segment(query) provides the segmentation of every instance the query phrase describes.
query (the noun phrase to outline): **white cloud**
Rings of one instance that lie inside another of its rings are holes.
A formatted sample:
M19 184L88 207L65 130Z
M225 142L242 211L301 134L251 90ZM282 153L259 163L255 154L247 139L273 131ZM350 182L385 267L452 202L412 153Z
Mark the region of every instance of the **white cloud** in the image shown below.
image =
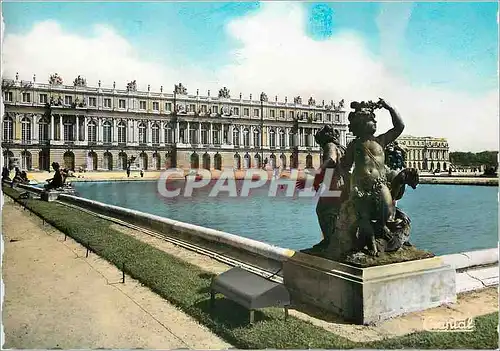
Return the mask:
M105 25L95 25L90 36L82 36L65 32L57 22L51 21L46 21L36 24L30 32L25 35L7 35L4 42L4 75L12 77L18 72L21 78L27 80L36 74L38 82L47 82L50 74L57 73L65 79L64 84L71 84L73 79L78 75L86 77L88 84L96 87L100 79L103 86L111 87L114 81L118 88L124 89L127 82L136 79L139 89L146 89L149 83L152 90L159 91L161 85L171 81L173 77L178 77L181 72L178 68L167 65L161 62L150 62L146 54L137 51L127 40ZM192 70L190 74L200 73Z
M169 91L174 82L183 82L192 94L198 87L203 94L210 88L213 95L221 86L227 86L235 97L241 91L247 97L251 92L255 99L264 90L272 100L276 94L281 101L286 95L290 101L294 95L301 95L305 101L311 95L318 101L368 99L383 97L397 107L406 122L405 134L448 137L451 150L471 150L498 149L498 101L497 90L478 96L431 87L415 87L398 75L398 70L386 65L387 57L377 58L369 53L363 40L354 33L341 33L323 41L314 41L305 34L305 12L299 3L264 2L260 10L234 20L227 25L227 31L240 45L232 52L224 53L233 59L227 66L216 68L210 72L202 72L195 67L174 67L168 62L150 62L146 54L137 51L125 39L106 26L97 26L90 37L68 34L55 22L38 23L27 35L7 35L4 44L4 75L13 76L17 70L23 79L28 79L36 72L38 81L47 79L50 73L58 72L69 82L80 73L94 86L100 78L107 87L115 80L118 87L124 87L127 81L137 79L140 88L145 89L148 83L157 92L161 84ZM405 15L390 34L390 27L386 24L388 14L381 13L377 21L388 56L397 55L396 47L411 13L411 7L404 6L399 10ZM390 126L390 116L382 111L378 116L380 133Z

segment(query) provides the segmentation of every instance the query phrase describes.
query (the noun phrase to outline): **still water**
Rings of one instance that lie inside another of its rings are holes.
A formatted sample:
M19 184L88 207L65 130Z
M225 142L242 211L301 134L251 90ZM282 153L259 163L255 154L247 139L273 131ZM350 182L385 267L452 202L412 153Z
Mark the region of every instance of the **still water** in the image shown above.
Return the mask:
M137 210L173 219L223 231L291 249L301 249L309 247L322 239L315 212L316 199L311 197L284 197L284 190L279 192L277 197L268 197L268 186L250 190L250 197L228 197L227 193L221 193L216 197L208 197L211 188L194 189L192 197L164 198L157 192L157 181L133 181L129 182L103 182L73 183L82 197L110 204ZM412 222L411 242L420 248L429 250L439 255L496 247L498 240L498 218L497 187L420 184L416 190L408 188L403 199L398 202L398 206L409 215ZM237 182L240 189L242 182Z

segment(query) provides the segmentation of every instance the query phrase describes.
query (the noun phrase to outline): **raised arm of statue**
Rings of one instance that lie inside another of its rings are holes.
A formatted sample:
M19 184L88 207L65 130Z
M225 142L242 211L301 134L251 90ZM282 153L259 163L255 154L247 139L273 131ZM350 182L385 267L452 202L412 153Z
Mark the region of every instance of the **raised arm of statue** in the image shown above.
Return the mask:
M395 109L382 99L380 99L378 103L384 108L389 111L392 119L393 128L385 133L378 136L377 138L383 147L384 147L396 140L401 134L404 130L405 126L400 115Z
M323 153L323 162L320 168L320 171L323 172L328 168L333 168L336 166L337 156L338 158L337 152L338 152L337 148L333 143L329 143Z

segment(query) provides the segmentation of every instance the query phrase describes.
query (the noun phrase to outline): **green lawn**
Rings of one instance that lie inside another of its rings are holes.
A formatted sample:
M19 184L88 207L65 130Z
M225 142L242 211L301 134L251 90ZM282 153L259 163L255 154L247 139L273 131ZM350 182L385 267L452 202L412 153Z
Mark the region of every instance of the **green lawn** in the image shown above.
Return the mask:
M364 343L356 343L292 316L284 323L282 309L268 309L254 313L256 323L252 326L248 325L248 311L225 299L217 299L217 308L211 313L209 306L209 287L212 275L201 269L109 227L111 222L90 215L84 212L56 203L43 202L39 200L28 200L27 207L52 225L83 245L88 246L97 254L120 268L125 263L125 272L206 326L234 346L241 349L324 348L332 349L355 348L425 348L440 349L445 348L492 349L498 347L498 338L497 329L498 313L480 317L475 321L477 328L475 332L453 333L440 333L422 332L378 342ZM3 186L4 193L16 199L19 195L18 191Z

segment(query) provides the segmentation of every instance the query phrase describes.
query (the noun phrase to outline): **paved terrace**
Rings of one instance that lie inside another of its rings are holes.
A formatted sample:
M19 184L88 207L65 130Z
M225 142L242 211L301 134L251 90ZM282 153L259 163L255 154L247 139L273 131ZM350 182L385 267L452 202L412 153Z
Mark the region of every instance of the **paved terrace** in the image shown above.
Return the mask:
M139 171L132 171L130 177L127 176L125 171L108 171L98 172L95 171L91 172L76 172L74 177L67 178L67 182L104 181L121 181L156 180L160 178L162 171L145 171L142 178ZM467 185L483 185L498 186L498 178L491 178L479 177L471 175L467 177L461 176L434 176L430 174L421 174L420 181L421 184L444 184ZM38 182L45 183L45 180L53 177L53 172L44 172L28 172L28 178ZM244 179L247 170L236 170L234 174L235 179ZM222 171L215 170L211 170L212 179L218 179ZM301 169L298 174L301 177L305 177L306 173ZM285 170L282 175L286 177L290 175L289 171ZM186 176L191 170L183 170ZM273 175L273 171L267 171L270 177ZM11 178L15 174L11 172ZM174 176L168 179L174 179Z
M1 340L4 348L44 349L56 348L69 349L84 348L93 349L97 348L194 349L227 349L231 346L157 295L127 276L125 284L121 283L122 275L120 271L92 253L85 259L86 249L68 237L65 242L62 233L47 225L43 226L40 218L30 214L5 195L2 217L2 231L5 248L3 260L3 278L5 286L3 317L5 340Z

